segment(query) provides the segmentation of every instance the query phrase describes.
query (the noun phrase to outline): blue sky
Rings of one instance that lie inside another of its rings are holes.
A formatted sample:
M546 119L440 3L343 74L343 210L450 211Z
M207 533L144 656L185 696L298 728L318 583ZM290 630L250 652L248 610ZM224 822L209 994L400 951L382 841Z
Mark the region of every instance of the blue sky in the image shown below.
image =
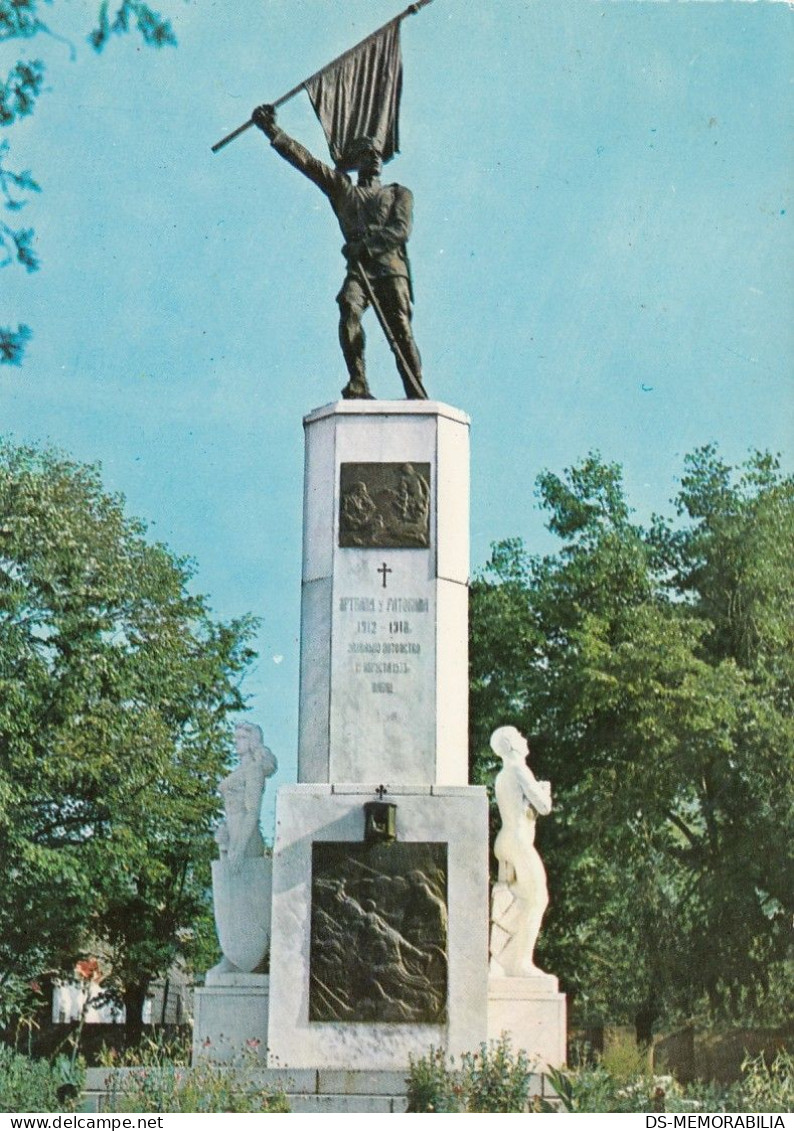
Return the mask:
M628 494L641 520L668 506L688 450L714 440L732 462L754 447L792 450L793 262L791 203L794 15L787 4L750 0L608 0L436 0L403 24L404 87L400 154L384 174L409 186L415 194L415 228L410 247L416 290L415 328L430 396L464 409L472 417L472 567L484 564L492 541L520 534L534 551L552 549L532 485L541 469L563 470L594 449L624 466ZM82 461L101 461L106 486L127 496L129 512L150 521L152 536L198 561L197 585L220 617L252 612L263 618L259 660L246 683L252 708L280 762L279 781L295 780L304 414L336 398L346 376L336 340L335 296L343 275L340 234L326 200L250 131L216 156L211 143L402 9L395 0L162 0L180 40L177 50L149 51L131 37L112 42L97 59L85 43L94 4L56 0L48 17L57 34L22 46L48 60L48 88L35 114L9 134L16 163L32 169L44 188L21 215L37 229L42 271L29 277L11 268L2 271L2 323L30 322L36 334L22 369L0 368L1 430L19 441L52 442ZM401 387L376 325L369 325L370 380L377 395L398 396ZM283 107L280 123L325 158L324 142L305 95ZM14 64L19 44L2 44L1 70Z

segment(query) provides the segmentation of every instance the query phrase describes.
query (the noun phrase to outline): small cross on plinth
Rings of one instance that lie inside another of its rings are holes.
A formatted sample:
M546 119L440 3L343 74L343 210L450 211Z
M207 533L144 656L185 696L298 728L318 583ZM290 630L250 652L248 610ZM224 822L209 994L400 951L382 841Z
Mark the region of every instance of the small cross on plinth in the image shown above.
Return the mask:
M385 589L387 586L387 574L391 574L392 570L385 562L375 571L382 575L382 587Z

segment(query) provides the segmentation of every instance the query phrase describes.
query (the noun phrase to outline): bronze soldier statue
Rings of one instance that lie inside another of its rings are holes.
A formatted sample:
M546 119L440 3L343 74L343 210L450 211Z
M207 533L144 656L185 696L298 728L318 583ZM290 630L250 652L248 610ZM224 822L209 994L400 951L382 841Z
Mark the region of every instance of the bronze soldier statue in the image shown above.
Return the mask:
M411 192L399 184L381 185L382 158L377 143L367 137L354 140L336 170L327 166L277 126L274 106L264 105L254 109L252 120L270 139L272 148L325 192L336 215L346 242L342 250L347 262L347 274L337 299L340 309L339 338L350 378L342 393L345 398L373 399L367 383L364 359L365 338L360 319L373 300L393 349L407 399L426 399L427 395L422 383L421 362L411 327L413 293L406 247L412 224L413 198ZM357 185L341 168L358 169Z

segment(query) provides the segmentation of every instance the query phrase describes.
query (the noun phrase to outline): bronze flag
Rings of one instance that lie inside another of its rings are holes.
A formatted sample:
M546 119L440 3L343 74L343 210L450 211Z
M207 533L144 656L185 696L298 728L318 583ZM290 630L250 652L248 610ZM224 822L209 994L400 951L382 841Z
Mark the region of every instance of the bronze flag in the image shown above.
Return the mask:
M307 80L304 85L325 133L331 155L337 167L347 170L354 166L350 165L351 143L366 136L376 142L385 163L399 150L399 111L402 83L402 64L400 46L400 20L394 20L329 67Z

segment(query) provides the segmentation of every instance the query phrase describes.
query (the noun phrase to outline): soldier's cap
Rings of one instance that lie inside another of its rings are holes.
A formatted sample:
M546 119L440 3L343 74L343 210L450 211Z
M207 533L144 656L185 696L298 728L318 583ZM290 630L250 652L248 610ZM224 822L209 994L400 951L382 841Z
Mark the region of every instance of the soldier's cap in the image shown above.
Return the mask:
M368 136L361 136L352 140L345 148L338 163L338 167L343 170L349 171L357 168L361 160L366 156L372 154L382 157L382 147L376 138Z

